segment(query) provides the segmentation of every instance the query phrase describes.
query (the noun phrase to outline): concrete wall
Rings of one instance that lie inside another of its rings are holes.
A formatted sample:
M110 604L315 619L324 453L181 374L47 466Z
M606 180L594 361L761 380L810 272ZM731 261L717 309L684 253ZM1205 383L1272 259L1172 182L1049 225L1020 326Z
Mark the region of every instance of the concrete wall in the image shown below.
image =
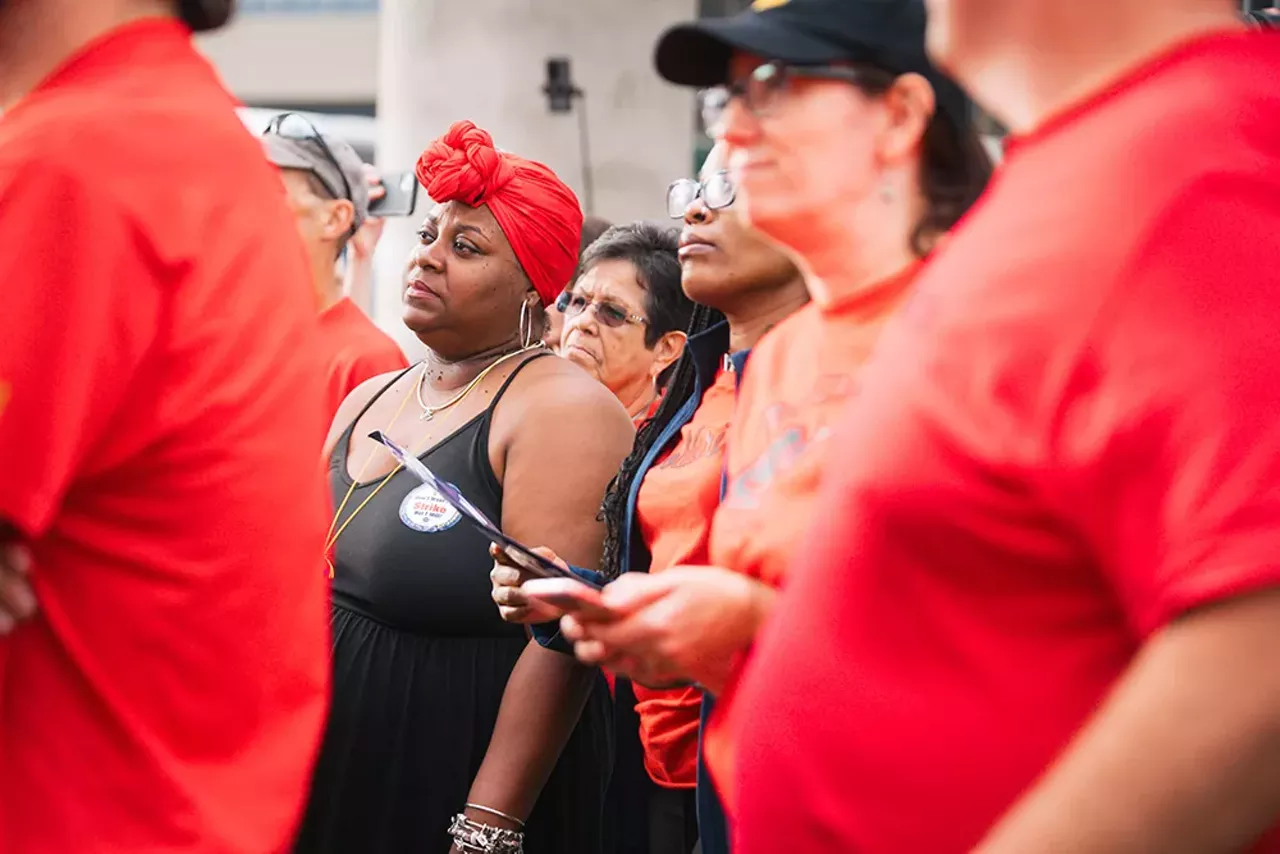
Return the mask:
M242 14L226 30L197 40L232 90L247 103L268 106L289 104L362 105L377 102L385 145L415 153L456 119L469 118L492 131L501 146L549 164L582 195L583 182L578 114L550 115L541 90L548 56L566 56L572 61L574 81L584 90L596 213L613 218L659 216L664 185L690 168L693 146L693 97L689 91L663 84L652 71L651 56L656 37L668 24L697 15L697 0L383 0L383 13Z
M658 35L668 24L695 16L696 0L469 0L462 15L457 0L384 0L379 75L379 157L386 163L411 163L424 146L457 119L469 118L492 133L497 146L546 163L582 196L583 184L578 115L550 113L541 90L548 56L570 57L574 81L584 92L596 213L616 221L661 217L667 183L690 169L693 146L694 99L690 91L665 85L652 70L652 50ZM390 223L384 238L389 257L403 260L412 245L415 223ZM399 297L388 276L375 298L374 316L389 329L399 313Z
M580 192L582 187L578 116L572 114L552 115L541 92L546 58L561 55L571 58L575 82L585 90L597 214L619 218L661 214L662 190L675 174L688 169L692 145L693 99L690 92L663 84L652 71L651 56L656 37L667 24L693 16L696 3L687 0L466 0L466 14L459 14L458 0L384 0L379 85L379 116L388 119L386 143L404 142L417 151L456 119L469 118L492 132L500 146L548 164Z
M268 105L308 103L339 104L369 104L376 98L379 18L376 13L335 12L322 14L239 14L228 28L217 33L198 37L198 45L218 68L229 88L247 103Z

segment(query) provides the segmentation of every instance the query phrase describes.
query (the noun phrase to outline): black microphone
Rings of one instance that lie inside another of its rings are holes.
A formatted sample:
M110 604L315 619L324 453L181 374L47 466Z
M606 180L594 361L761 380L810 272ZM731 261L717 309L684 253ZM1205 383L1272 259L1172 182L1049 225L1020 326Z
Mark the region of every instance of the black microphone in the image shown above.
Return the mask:
M570 60L566 57L551 57L546 62L546 82L542 89L548 100L550 111L554 113L565 113L572 111L572 99L582 93L573 83Z

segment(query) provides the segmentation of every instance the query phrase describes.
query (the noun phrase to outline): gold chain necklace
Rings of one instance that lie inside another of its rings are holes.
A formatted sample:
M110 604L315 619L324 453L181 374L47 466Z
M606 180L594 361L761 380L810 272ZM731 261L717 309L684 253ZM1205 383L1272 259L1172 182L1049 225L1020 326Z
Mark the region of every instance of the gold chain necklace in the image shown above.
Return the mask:
M416 384L415 391L417 401L423 412L419 419L423 421L430 421L440 412L450 408L458 403L468 395L490 372L503 363L520 355L545 346L543 342L539 341L535 344L518 349L499 358L493 362L482 371L456 395L444 403L434 406L427 405L423 397L423 387L426 375L425 362L424 369L420 375Z

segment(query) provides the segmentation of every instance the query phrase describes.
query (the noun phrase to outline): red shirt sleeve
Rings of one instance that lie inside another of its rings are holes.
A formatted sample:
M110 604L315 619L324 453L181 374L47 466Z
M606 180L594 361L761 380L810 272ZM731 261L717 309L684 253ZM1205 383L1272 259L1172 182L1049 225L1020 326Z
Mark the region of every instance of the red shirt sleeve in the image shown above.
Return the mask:
M1095 336L1065 381L1069 390L1053 431L1061 470L1071 472L1060 499L1114 586L1134 628L1145 635L1190 608L1280 582L1280 267L1270 258L1280 226L1280 195L1272 184L1226 175L1199 182L1166 207L1120 280L1120 291L1099 317Z
M107 192L95 188L90 180L52 164L28 162L21 166L0 165L0 276L5 295L0 315L0 518L30 538L44 534L77 473L124 398L134 370L154 336L161 302L154 272L145 260L143 238Z
M345 401L346 397L365 381L383 374L402 370L408 367L408 363L404 355L397 348L386 348L385 350L373 351L358 355L348 361L342 361L335 365L330 377L330 394L334 412Z

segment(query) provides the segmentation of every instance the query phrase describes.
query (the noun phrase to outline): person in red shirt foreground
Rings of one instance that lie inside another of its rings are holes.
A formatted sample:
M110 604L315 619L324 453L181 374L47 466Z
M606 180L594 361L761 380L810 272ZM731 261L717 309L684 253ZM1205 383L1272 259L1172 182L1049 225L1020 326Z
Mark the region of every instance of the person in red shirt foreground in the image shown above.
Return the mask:
M0 627L0 847L7 854L43 852L261 854L285 850L297 821L324 717L327 682L326 580L319 560L327 509L317 459L326 428L314 301L303 256L276 177L171 4L150 0L10 0L0 7L0 266L5 292L0 328ZM214 27L229 16L229 4L182 4L194 23Z
M740 704L735 687L744 656L768 613L806 523L822 509L815 496L833 450L827 439L837 416L858 391L858 373L884 326L909 296L923 259L983 189L991 166L969 123L966 98L924 56L924 9L917 4L795 0L785 4L763 4L734 18L677 27L664 36L657 53L658 71L674 82L697 86L733 81L703 102L709 117L724 109L717 131L739 159L744 209L751 223L798 256L812 302L765 334L746 363L728 436L726 467L728 486L710 529L706 566L679 566L657 574L630 573L605 589L604 599L628 617L615 622L564 619L564 633L577 641L580 659L604 663L650 685L690 678L718 696L703 742L707 766L732 816L736 811L731 783L734 752L725 721ZM822 695L807 687L791 697L806 706Z
M409 367L402 349L387 334L378 328L355 302L343 294L344 283L335 270L339 259L369 219L369 205L374 187L385 193L380 184L371 185L358 154L346 141L330 136L322 136L306 118L294 112L277 115L263 136L263 146L269 161L280 169L288 201L310 263L314 290L320 305L320 324L329 394L329 412L334 415L349 393L368 378Z
M916 298L880 346L828 456L828 484L742 687L737 778L739 853L1006 854L1029 852L1202 854L1280 850L1280 693L1275 647L1280 616L1280 270L1267 256L1280 224L1280 37L1243 31L1227 0L1176 0L1159 5L1127 0L1041 4L1015 0L955 0L933 4L931 48L1015 134L994 187L922 275Z

